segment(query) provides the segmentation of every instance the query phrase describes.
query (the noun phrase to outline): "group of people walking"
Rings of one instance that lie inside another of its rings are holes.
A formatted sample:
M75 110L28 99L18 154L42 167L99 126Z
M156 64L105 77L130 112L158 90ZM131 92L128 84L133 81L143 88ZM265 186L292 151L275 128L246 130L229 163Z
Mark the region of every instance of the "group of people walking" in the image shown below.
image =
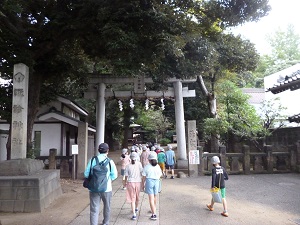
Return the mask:
M155 145L150 148L145 145L139 146L132 146L130 156L127 149L122 149L121 162L121 174L123 177L123 190L126 190L126 196L127 202L131 203L132 215L131 219L136 221L137 217L138 207L140 199L140 191L145 191L148 195L150 207L152 215L151 215L150 219L155 220L157 219L156 210L157 195L161 190L161 177L167 178L167 173L166 168L170 169L172 174L171 179L174 179L174 174L175 154L173 150L171 145L168 146L168 151L165 153L163 148L158 145ZM168 161L170 164L165 165L169 156L172 158Z
M163 148L159 146L153 146L149 149L147 145L142 146L133 146L130 153L125 149L122 150L121 158L121 174L123 177L123 190L126 190L126 201L131 204L132 215L131 219L136 220L139 209L140 197L140 192L143 191L148 195L151 212L150 220L157 220L156 207L158 193L161 191L161 177L167 178L168 171L172 172L170 179L174 179L174 168L176 161L175 154L170 144L167 149L166 153ZM90 206L90 225L98 225L100 202L103 201L103 218L102 225L109 225L111 207L110 206L112 194L112 181L118 177L118 173L117 168L113 160L109 159L107 155L109 151L109 146L105 143L101 143L98 148L99 153L96 157L98 158L98 162L104 162L108 159L109 162L106 166L106 174L104 175L107 183L105 192L95 192L89 188ZM220 161L217 156L212 158L212 163L214 167L212 171L212 188L218 187L221 188L222 199L224 208L222 215L228 217L227 206L225 198L225 184L224 180L229 179L225 169L219 165ZM93 160L94 156L88 163L83 176L87 179L93 174L93 169L96 165L96 160ZM214 202L212 198L212 202L206 206L211 211L213 211ZM219 181L219 187L217 181Z

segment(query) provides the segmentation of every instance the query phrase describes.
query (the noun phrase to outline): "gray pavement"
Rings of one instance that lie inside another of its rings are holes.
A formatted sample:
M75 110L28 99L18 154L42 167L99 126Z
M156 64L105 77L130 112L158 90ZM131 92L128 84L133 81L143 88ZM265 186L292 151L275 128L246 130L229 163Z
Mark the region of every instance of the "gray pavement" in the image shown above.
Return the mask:
M206 209L206 204L210 202L210 197L209 188L211 179L209 176L168 179L163 179L163 190L159 195L159 199L157 203L157 209L158 221L153 221L149 219L151 215L147 194L141 191L141 202L139 206L139 212L136 221L131 220L131 215L130 204L126 202L125 195L126 191L121 189L121 176L113 184L112 213L110 223L114 225L152 225L158 224L162 225L185 224L193 225L206 224L221 224L236 225L240 224L253 225L265 224L292 225L300 225L300 174L259 174L257 175L232 175L226 184L229 216L226 218L221 216L222 208L222 204L215 204L215 209L212 213ZM89 205L69 224L72 225L78 225L89 224ZM101 210L99 220L102 221L102 212Z

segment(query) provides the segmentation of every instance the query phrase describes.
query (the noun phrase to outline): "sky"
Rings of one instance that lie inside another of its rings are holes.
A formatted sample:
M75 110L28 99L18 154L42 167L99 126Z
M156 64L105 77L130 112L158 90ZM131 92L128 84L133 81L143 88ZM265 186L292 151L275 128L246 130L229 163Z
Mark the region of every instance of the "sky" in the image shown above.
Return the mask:
M268 34L270 35L280 28L282 31L286 31L288 24L293 24L295 32L300 36L300 15L299 11L300 7L300 0L269 0L269 4L272 8L268 15L262 18L257 22L247 23L243 25L231 30L235 34L240 34L244 39L248 39L255 44L257 49L260 54L267 54L271 51L266 37Z

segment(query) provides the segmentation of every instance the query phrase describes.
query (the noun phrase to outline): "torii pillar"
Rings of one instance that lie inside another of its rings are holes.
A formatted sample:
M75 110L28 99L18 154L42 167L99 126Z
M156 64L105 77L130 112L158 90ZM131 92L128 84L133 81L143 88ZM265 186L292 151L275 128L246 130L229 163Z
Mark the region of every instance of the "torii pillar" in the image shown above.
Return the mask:
M97 155L99 145L104 142L105 130L105 104L106 102L105 97L105 93L106 85L103 83L99 83L97 88L97 93L96 112L96 138L95 155Z
M188 168L188 163L186 151L186 142L185 131L184 110L183 100L182 87L182 83L181 81L177 81L173 83L174 88L175 102L175 112L176 128L177 148L177 155L178 153L177 159L178 157L177 164L178 168L179 168L183 169Z

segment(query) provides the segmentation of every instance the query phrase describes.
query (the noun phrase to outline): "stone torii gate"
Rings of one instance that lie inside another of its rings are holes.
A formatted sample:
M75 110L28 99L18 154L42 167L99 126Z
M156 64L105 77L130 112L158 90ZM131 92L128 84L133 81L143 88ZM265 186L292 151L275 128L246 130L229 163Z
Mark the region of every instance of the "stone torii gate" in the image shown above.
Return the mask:
M176 127L178 159L178 168L187 168L188 166L186 147L185 124L184 116L183 97L195 97L195 90L190 90L186 87L182 88L182 83L189 83L197 81L194 79L187 80L171 79L167 80L166 83L172 83L174 88L170 88L166 91L157 91L145 90L145 83L153 83L152 79L141 76L136 78L125 78L115 77L111 75L94 75L89 78L89 89L84 93L84 97L88 99L96 99L96 146L99 146L100 143L104 142L105 126L105 108L106 98L113 97L117 99L131 98L152 98L175 97L175 113ZM128 84L130 83L134 84L134 91L114 91L110 89L106 89L106 85L117 84Z

